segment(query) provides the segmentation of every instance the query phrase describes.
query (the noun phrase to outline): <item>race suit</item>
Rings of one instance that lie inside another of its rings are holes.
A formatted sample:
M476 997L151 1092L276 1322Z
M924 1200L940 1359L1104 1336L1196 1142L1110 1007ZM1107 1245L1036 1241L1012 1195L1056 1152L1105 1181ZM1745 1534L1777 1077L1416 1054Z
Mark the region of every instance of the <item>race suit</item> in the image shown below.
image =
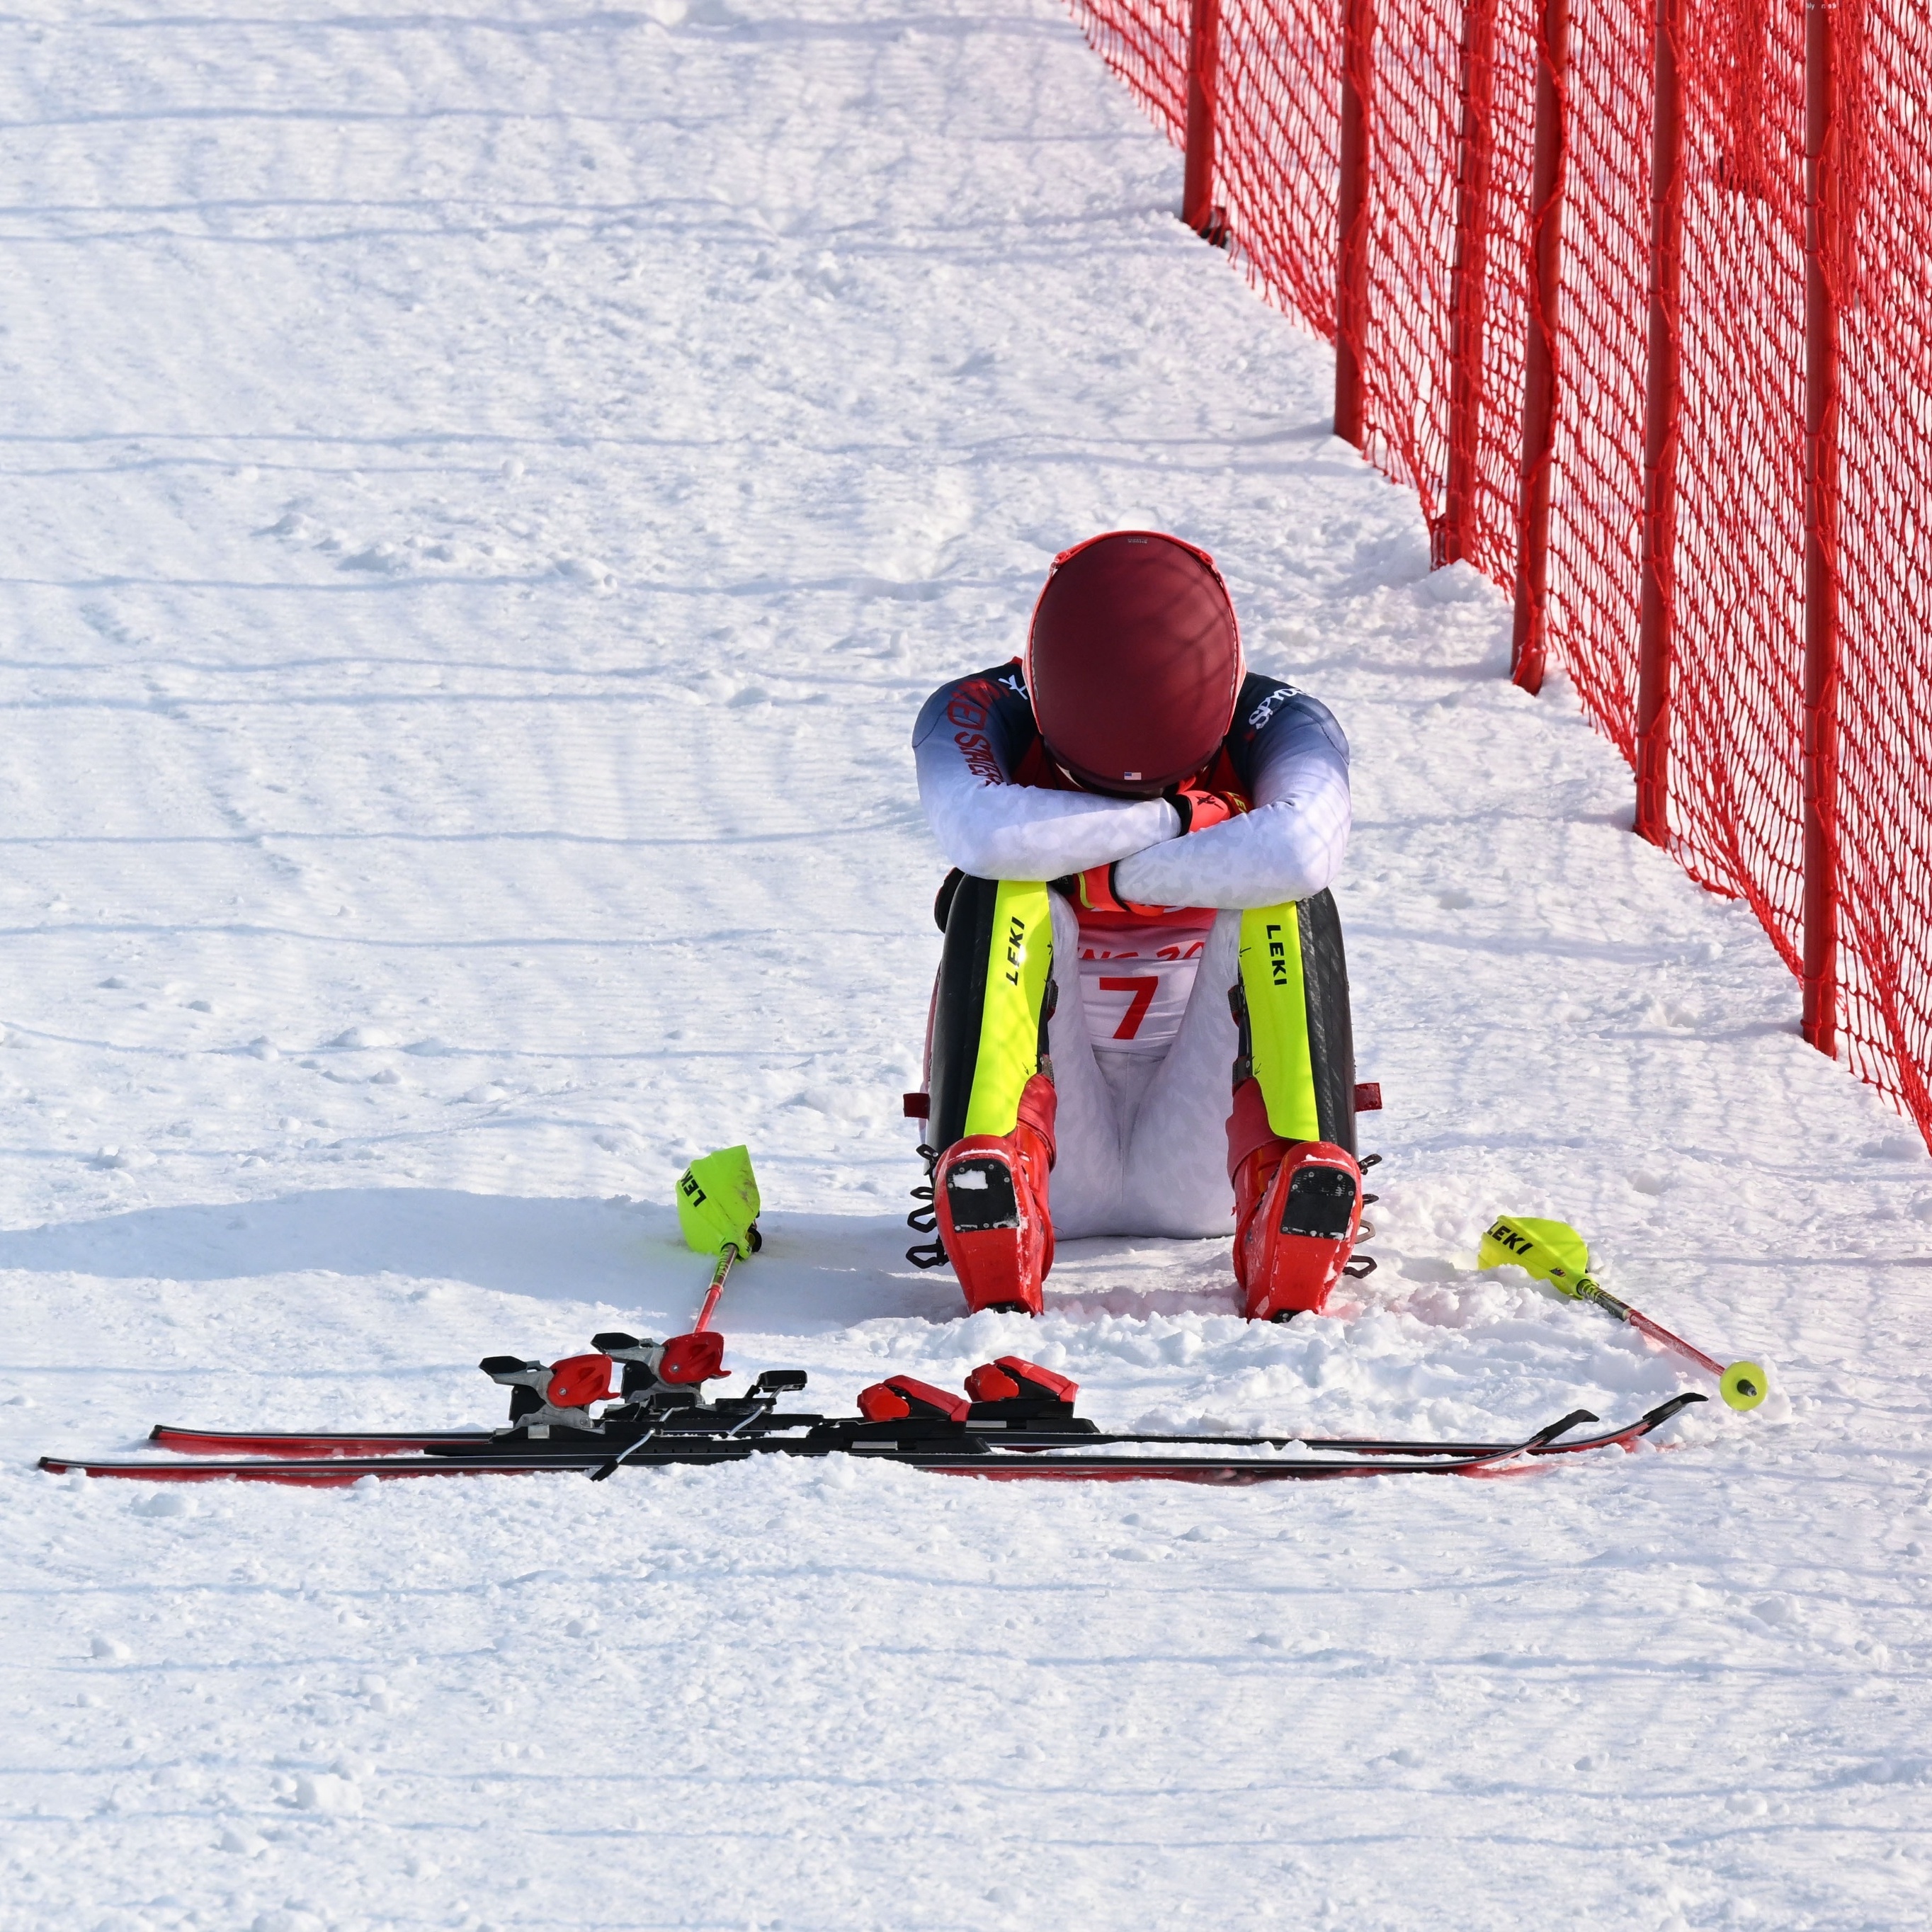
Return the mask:
M921 801L941 852L955 868L938 909L946 938L928 1030L926 1139L940 1151L965 1134L1010 1133L1027 1079L1046 1072L1056 1087L1058 1159L1051 1179L1051 1220L1060 1239L1101 1234L1214 1236L1233 1230L1232 1167L1260 1139L1327 1140L1354 1151L1353 1058L1346 970L1339 920L1328 887L1344 853L1351 823L1347 740L1327 708L1281 680L1251 673L1240 689L1232 729L1192 788L1220 794L1234 808L1227 820L1183 836L1180 812L1166 799L1122 800L1083 790L1057 767L1040 739L1018 660L944 685L922 706L913 736ZM1252 1073L1259 1081L1267 1120L1230 1121L1231 1093Z

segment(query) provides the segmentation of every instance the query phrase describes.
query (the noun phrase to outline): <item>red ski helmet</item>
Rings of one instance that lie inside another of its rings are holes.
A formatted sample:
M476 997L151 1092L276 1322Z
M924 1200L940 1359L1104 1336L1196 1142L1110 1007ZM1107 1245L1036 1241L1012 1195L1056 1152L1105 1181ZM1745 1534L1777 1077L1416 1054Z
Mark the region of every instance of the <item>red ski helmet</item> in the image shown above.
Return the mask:
M1024 667L1034 718L1048 753L1076 781L1106 793L1151 798L1204 768L1228 734L1244 670L1238 623L1224 581L1208 552L1161 532L1126 531L1096 536L1057 556L1032 615Z

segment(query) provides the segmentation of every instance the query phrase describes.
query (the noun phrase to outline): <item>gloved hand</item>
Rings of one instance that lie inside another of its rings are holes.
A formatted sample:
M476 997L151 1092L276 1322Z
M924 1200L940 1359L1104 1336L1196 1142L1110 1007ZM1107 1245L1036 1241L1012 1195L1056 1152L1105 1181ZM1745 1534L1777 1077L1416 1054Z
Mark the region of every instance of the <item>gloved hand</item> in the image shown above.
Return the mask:
M1222 794L1190 787L1176 788L1165 795L1168 802L1174 807L1180 818L1182 836L1224 822L1245 808L1241 803Z
M1100 913L1148 917L1160 916L1167 909L1160 905L1143 904L1120 898L1114 883L1114 863L1095 866L1076 875L1050 883L1083 910Z

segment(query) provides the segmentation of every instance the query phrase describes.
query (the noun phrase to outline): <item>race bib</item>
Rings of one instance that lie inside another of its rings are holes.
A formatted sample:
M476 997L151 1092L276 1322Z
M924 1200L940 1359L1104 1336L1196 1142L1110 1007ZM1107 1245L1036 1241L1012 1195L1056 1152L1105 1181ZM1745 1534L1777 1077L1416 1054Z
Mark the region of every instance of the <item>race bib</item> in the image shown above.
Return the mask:
M1082 922L1080 962L1082 998L1090 1039L1096 1052L1162 1056L1173 1042L1186 1009L1214 914L1189 910L1160 920L1138 920L1126 926L1102 927Z

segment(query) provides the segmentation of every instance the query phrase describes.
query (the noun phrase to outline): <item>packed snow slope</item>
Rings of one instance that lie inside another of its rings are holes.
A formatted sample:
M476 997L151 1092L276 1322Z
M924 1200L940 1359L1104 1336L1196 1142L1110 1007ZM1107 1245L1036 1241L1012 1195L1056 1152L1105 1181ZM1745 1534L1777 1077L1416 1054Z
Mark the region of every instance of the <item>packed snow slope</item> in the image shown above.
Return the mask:
M1510 688L1502 601L1463 568L1430 575L1415 507L1328 434L1329 362L1175 221L1178 164L1049 0L662 0L646 13L541 6L175 10L27 0L0 26L4 983L0 1232L0 1917L10 1930L686 1928L1922 1926L1932 1912L1928 1163L1904 1124L1796 1035L1796 992L1752 923L1629 835L1629 778L1565 696ZM961 1316L954 1285L901 1258L939 862L916 806L908 731L935 682L1010 654L1054 551L1111 524L1169 526L1222 560L1257 666L1292 675L1336 710L1354 745L1358 829L1342 884L1364 1075L1382 1081L1379 1271L1329 1318L1245 1326L1218 1244L1090 1242L1063 1254L1042 1320ZM1622 1419L1685 1384L1679 1364L1517 1274L1477 1271L1477 1238L1496 1210L1558 1214L1586 1231L1610 1286L1715 1352L1770 1360L1779 1392L1754 1417L1701 1409L1652 1450L1504 1481L1393 1480L1251 1490L987 1486L838 1464L297 1492L94 1484L35 1473L41 1450L130 1450L151 1424L449 1426L501 1414L478 1356L574 1352L600 1327L683 1327L704 1271L676 1243L670 1185L691 1155L744 1138L757 1157L770 1246L732 1280L724 1312L736 1367L801 1364L828 1407L893 1369L944 1382L1014 1348L1072 1374L1105 1423L1418 1434L1527 1430L1580 1403Z

